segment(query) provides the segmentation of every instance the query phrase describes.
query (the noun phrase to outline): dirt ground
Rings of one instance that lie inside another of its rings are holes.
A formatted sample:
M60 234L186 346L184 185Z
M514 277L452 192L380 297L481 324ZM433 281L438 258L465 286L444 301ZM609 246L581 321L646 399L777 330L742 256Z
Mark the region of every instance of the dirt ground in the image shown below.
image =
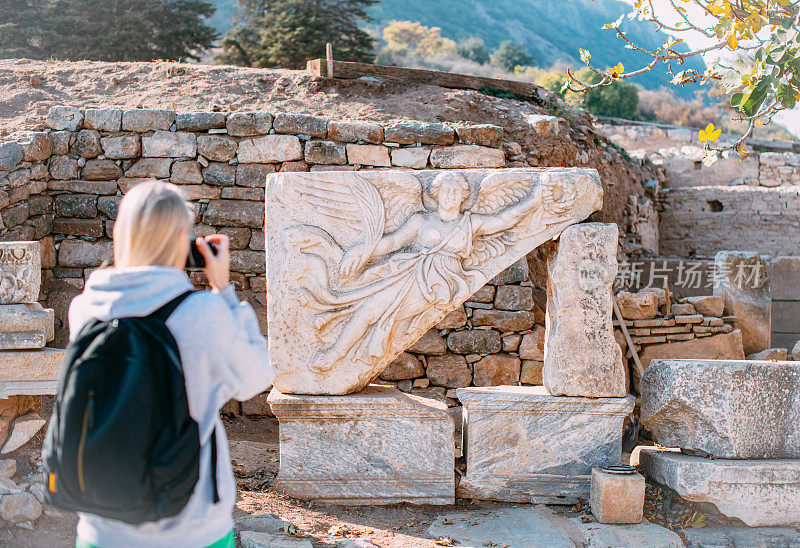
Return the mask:
M278 427L276 418L237 418L225 420L239 495L234 515L271 513L292 523L297 533L310 541L315 548L333 546L345 539L364 539L380 547L403 548L432 548L442 545L427 532L428 527L438 516L456 511L474 511L478 513L492 509L519 505L460 499L453 507L415 506L405 504L382 507L348 507L318 504L293 499L276 492L272 486L278 467ZM47 509L31 531L8 525L0 525L0 545L29 548L57 548L74 546L77 517L71 513ZM675 496L653 486L648 486L644 515L650 521L675 530L680 535L683 528L706 519L702 512L688 505ZM35 471L35 461L40 454L43 431L35 439L9 456L18 462L17 475L13 478L19 485ZM536 507L543 513L558 518L578 516L585 520L592 520L587 504L580 503L574 506L560 506ZM498 531L497 546L503 546L502 531ZM708 523L728 523L709 516Z

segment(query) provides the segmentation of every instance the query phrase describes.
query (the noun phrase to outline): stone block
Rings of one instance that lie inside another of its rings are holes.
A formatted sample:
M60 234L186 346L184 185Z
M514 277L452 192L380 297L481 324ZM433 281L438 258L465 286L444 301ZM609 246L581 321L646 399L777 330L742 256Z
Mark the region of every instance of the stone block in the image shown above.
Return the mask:
M592 513L600 523L609 524L635 524L642 523L646 484L645 477L638 473L630 474L615 474L596 468L592 470L590 496L590 506Z
M497 331L491 330L468 330L464 331L450 333L447 337L447 346L453 352L461 354L480 354L495 353L500 351L502 346L500 335Z
M264 210L262 204L255 202L250 202L239 200L217 200L210 202L203 218L203 222L210 225L255 228L263 228Z
M201 184L203 181L201 166L198 161L190 160L185 161L177 161L172 164L170 175L170 182L183 185Z
M284 133L306 135L313 137L326 137L328 130L328 124L326 119L316 116L306 114L294 113L277 113L273 121L272 126L277 133Z
M788 350L785 348L770 348L763 351L745 356L746 359L752 361L786 361L789 359L788 354Z
M128 131L141 132L165 130L169 130L176 118L176 113L169 110L145 109L125 110L122 115L122 131Z
M559 128L558 118L554 116L544 115L535 115L531 114L526 116L526 121L534 130L539 137L552 137L558 134Z
M232 159L236 154L238 143L229 137L221 135L199 135L197 138L197 154L202 156L212 161L222 162L226 162Z
M113 132L120 132L122 116L122 110L118 109L86 109L84 112L84 127L88 129L92 129L100 131Z
M429 356L427 359L427 365L426 374L431 383L438 386L442 386L446 388L457 388L469 386L472 381L472 374L463 355L450 354L446 354L441 356Z
M268 112L237 112L228 115L226 125L229 136L249 136L264 135L268 134L272 126L273 115Z
M30 162L43 162L47 160L52 153L52 144L48 134L44 132L32 132L26 136L24 140L19 141L23 148L23 160Z
M0 350L18 350L42 348L54 338L54 311L50 309L45 309L38 303L31 304L20 304L0 305Z
M406 352L403 352L385 368L380 377L386 380L405 380L425 376L425 369L420 361L413 355Z
M305 161L309 164L331 164L338 165L347 163L346 147L331 141L307 141L305 147Z
M696 313L708 316L721 317L724 312L724 300L719 296L692 296L681 300L682 303L686 303L692 305ZM678 314L678 311L676 313L673 308L673 313Z
M411 148L395 148L391 150L391 162L393 166L413 168L414 169L424 169L427 165L431 150L419 147Z
M71 153L87 158L94 158L103 153L101 142L100 133L95 130L84 129L77 132L73 143L70 149Z
M72 131L76 131L82 127L84 120L84 114L77 108L70 106L58 105L50 107L46 119L46 123L49 128L58 131L65 130Z
M651 293L632 293L625 291L620 291L615 298L623 318L637 320L655 318L658 313L658 305L657 297Z
M196 112L192 113L178 114L175 119L176 129L179 131L189 131L193 132L200 131L206 131L210 129L223 128L226 126L226 115L222 112Z
M628 524L614 525L591 522L584 523L582 518L570 518L568 522L577 533L579 541L578 546L597 548L645 547L650 548L683 548L685 545L681 537L676 532L645 520L637 524Z
M363 142L378 144L383 143L384 133L381 125L374 123L358 121L335 121L329 123L327 138L335 141L352 143Z
M492 278L488 283L492 285L498 286L507 284L518 283L529 280L529 268L526 257L523 257L511 265ZM485 303L490 301L481 301Z
M142 156L147 157L172 158L190 158L197 155L197 137L195 133L187 132L155 131L152 135L148 136L142 137Z
M212 162L202 170L203 182L209 185L218 186L231 186L235 185L236 167L227 163L219 162Z
M452 329L457 329L466 325L468 318L464 306L460 306L446 315L445 315L443 319L438 322L435 326L435 330Z
M428 329L420 338L407 348L407 351L421 354L432 355L443 355L446 351L447 347L445 339L434 329Z
M482 388L463 388L456 391L464 409L464 448L468 470L458 486L458 497L530 503L573 504L580 497L587 499L590 492L590 476L592 468L621 464L623 419L633 410L634 398L587 398L550 396L543 387L502 386Z
M141 139L139 135L120 135L118 136L109 136L101 138L101 145L107 158L112 159L129 159L138 157L141 152Z
M0 454L5 455L14 451L26 444L45 426L46 422L38 413L29 413L19 417L14 420L13 429L10 435L0 450ZM2 504L0 501L0 516L4 519L9 519L3 513L2 508Z
M37 241L10 241L8 242L0 242L0 305L6 305L28 303L34 303L38 301L41 282L41 265L42 261L41 248Z
M114 160L106 159L93 159L87 161L83 168L81 173L83 179L91 181L101 181L114 180L120 178L123 174L121 169Z
M640 469L652 481L670 488L683 498L699 505L709 505L728 518L740 520L749 527L800 526L800 460L792 459L745 460L711 459L651 448L642 448L640 456Z
M78 176L78 164L76 159L65 155L59 156L52 156L48 164L50 175L53 179L76 179Z
M170 177L170 172L172 161L170 158L141 158L124 172L127 178L146 178L150 177L159 178L166 178Z
M295 498L350 505L380 505L407 502L418 504L454 504L454 446L453 442L454 426L446 404L402 393L391 387L372 385L356 394L341 396L302 396L282 394L276 388L271 391L268 401L280 424L280 468L274 484L275 489Z
M104 262L113 260L113 245L111 241L98 241L94 242L74 239L66 239L61 242L59 246L58 257L60 266L67 268L73 267L77 268L98 267Z
M665 359L652 361L646 370L641 385L641 425L650 432L659 445L699 451L720 458L755 459L800 458L800 362L756 362L725 360L685 360Z
M509 310L513 311L526 310L532 310L534 305L532 287L506 285L498 287L494 303L496 307L502 310Z
M391 167L391 161L389 155L389 148L382 145L368 145L348 144L346 147L348 163L352 164Z
M97 204L97 196L86 194L65 194L57 196L54 201L54 208L56 213L62 217L89 218L95 218L97 214L96 202Z
M676 315L674 318L676 324L700 324L704 321L704 317L700 314L695 314L691 315Z
M62 155L67 154L71 140L74 139L74 133L70 131L55 131L50 133L50 135L52 154L57 155ZM0 159L3 155L0 153ZM3 150L0 147L0 152Z
M23 161L24 156L23 147L18 143L14 142L0 143L0 170L9 171L15 169L18 164Z
M519 331L527 330L532 328L535 322L535 316L533 312L529 311L512 311L492 309L488 310L484 309L474 309L472 317L472 322L474 326L490 326L502 332Z
M52 232L56 234L83 236L87 236L97 238L102 237L104 233L104 227L103 220L99 219L71 219L55 218L52 224Z
M692 304L686 303L677 303L671 305L671 313L678 315L692 315L698 313Z
M800 340L798 340L796 344L794 346L791 351L791 359L795 361L800 361Z
M425 144L448 145L453 144L455 140L455 132L452 128L443 124L435 123L411 122L398 122L385 128L384 135L385 141L402 144L409 144L420 143Z
M545 341L546 330L544 326L537 325L533 332L523 335L519 349L519 354L520 358L527 360L544 361Z
M612 323L612 295L611 288L617 272L616 254L618 242L618 230L615 224L583 223L566 228L562 233L557 244L553 245L548 258L546 346L543 382L552 395L599 397L621 397L626 394L625 371L623 366L621 350L614 338Z
M473 384L476 386L486 386L517 385L520 379L521 361L518 357L506 354L492 354L483 358L473 365Z
M6 351L0 353L0 399L6 398L17 395L31 395L56 394L58 375L66 350L51 348L45 348L37 350Z
M503 133L503 129L499 126L488 124L476 124L472 125L459 125L454 127L460 144L471 145L478 145L496 148L502 147Z
M737 326L742 332L743 349L745 354L755 353L770 347L771 327L771 294L766 261L755 252L721 251L716 254L713 293L724 300L724 314L735 315L738 319Z
M288 135L268 135L247 139L240 141L237 153L239 163L272 163L299 160L303 159L303 149L299 140L296 136Z
M456 145L454 146L446 147L435 149L431 152L430 159L431 166L435 168L444 168L448 169L463 168L480 168L505 167L505 156L502 150L474 145Z
M253 163L255 164L238 164L236 167L236 184L239 186L255 188L265 188L267 175L275 172L275 168L273 165Z
M742 348L741 339L741 332L736 328L727 333L722 333L700 340L695 340L658 345L647 346L641 351L640 358L645 370L653 359L669 358L680 359L684 358L713 359L737 359L741 360L745 358Z
M600 205L597 174L590 169L519 170L452 172L380 171L308 173L281 173L268 176L265 235L269 266L267 303L271 320L269 330L271 357L279 366L275 386L286 393L354 393L379 374L387 364L503 269L524 258L527 253ZM493 194L510 185L519 189L512 206ZM461 212L467 195L475 195L477 219ZM535 220L546 212L563 220L540 228ZM481 336L469 333L449 333L449 344L455 353L455 338ZM500 333L492 332L496 352L501 349ZM513 229L513 238L498 240L499 234ZM438 203L436 212L424 204ZM470 218L490 224L467 223ZM503 312L517 316L531 312ZM456 225L448 231L442 222Z
M543 361L527 360L523 359L521 364L520 383L524 385L533 385L537 386L542 384Z

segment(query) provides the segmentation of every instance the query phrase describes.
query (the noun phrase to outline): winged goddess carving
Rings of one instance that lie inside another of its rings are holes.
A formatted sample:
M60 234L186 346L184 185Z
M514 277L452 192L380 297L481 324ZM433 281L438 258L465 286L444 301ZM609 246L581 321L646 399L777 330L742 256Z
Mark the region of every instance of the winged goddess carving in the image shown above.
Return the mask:
M441 172L426 182L411 174L395 174L391 179L366 178L354 172L349 182L332 182L298 174L297 194L321 217L343 229L344 238L309 223L285 231L284 247L315 258L320 268L309 268L299 278L308 315L322 342L318 355L309 366L318 373L328 372L343 360L368 364L395 350L394 339L430 325L431 321L465 300L489 279L480 267L517 242L516 225L539 226L543 232L550 225L563 222L577 195L569 180L552 182L540 173L496 172L470 184L459 172Z

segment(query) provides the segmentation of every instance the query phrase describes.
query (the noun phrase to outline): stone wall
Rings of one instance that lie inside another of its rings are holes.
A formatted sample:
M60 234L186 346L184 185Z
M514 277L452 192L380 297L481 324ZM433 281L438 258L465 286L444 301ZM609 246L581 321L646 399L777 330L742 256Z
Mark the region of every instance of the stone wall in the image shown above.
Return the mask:
M800 254L800 186L784 186L772 188L741 186L728 187L718 186L666 189L661 192L658 205L660 224L660 252L662 256L673 257L712 259L718 251L727 250L755 251L775 257Z

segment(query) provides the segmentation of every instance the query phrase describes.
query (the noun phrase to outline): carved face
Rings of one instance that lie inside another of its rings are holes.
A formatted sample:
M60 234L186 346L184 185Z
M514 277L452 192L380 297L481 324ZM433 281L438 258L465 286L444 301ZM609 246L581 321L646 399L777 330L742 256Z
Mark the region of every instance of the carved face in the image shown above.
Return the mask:
M459 212L462 203L464 199L464 192L460 184L454 181L445 181L442 184L438 192L438 204L440 209L449 212Z

